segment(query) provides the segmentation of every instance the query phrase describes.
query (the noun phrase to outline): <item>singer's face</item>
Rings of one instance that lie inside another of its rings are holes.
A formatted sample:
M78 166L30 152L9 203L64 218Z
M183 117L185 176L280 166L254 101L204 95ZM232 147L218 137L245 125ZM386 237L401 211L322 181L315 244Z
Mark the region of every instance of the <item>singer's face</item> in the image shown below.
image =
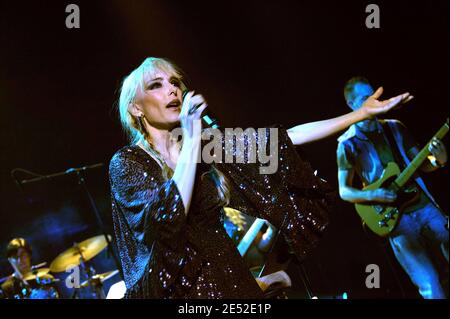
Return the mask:
M182 97L181 82L179 78L175 74L171 74L161 71L151 73L144 76L144 86L140 89L138 91L135 98L135 103L138 109L144 114L148 124L156 128L167 129L171 129L179 123L179 114L181 110Z

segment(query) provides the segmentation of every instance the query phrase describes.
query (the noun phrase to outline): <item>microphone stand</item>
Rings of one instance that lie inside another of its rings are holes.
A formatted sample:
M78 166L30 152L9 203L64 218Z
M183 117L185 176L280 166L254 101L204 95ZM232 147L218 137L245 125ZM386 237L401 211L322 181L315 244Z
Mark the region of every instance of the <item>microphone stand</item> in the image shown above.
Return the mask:
M43 176L27 180L23 180L18 184L26 184L38 182L44 180L48 180L53 178L70 174L75 173L78 179L78 183L82 188L88 199L92 210L96 218L97 223L101 231L104 236L107 243L107 247L108 251L113 258L118 269L122 277L123 278L121 265L112 247L111 242L106 231L98 209L93 198L86 185L82 172L90 169L94 169L103 166L103 163L100 163L92 165L86 166L79 168L71 168L65 171Z

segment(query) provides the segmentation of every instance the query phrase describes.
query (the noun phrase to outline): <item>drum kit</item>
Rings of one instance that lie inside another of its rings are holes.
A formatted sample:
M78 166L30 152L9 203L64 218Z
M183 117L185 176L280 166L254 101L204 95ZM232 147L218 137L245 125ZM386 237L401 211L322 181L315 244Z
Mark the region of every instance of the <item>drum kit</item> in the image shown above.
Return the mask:
M104 235L100 235L88 239L74 245L57 256L50 264L49 268L44 268L48 263L42 263L32 267L31 271L18 280L21 288L14 298L19 299L59 299L61 296L57 285L60 280L53 277L52 273L72 272L65 280L66 288L73 288L72 298L81 299L106 299L103 289L103 283L118 274L119 270L114 270L99 274L97 274L94 268L89 262L92 259L107 247L108 243ZM8 277L0 280L0 283L13 276ZM108 238L110 242L110 236Z

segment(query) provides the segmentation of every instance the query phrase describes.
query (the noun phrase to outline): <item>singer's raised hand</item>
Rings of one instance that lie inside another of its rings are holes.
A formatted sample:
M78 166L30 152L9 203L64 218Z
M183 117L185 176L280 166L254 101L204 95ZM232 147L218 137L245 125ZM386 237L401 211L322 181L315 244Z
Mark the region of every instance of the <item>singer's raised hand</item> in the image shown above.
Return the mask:
M367 99L362 105L361 110L366 114L365 117L370 118L379 114L383 114L408 102L413 99L413 96L408 93L404 93L388 99L386 100L379 100L383 92L383 88L381 87L376 90L374 94Z
M195 91L189 91L184 97L181 110L179 117L182 128L185 129L186 138L190 139L194 138L195 134L201 134L201 116L202 112L206 109L207 105L202 95L195 95Z
M179 116L180 123L183 130L183 144L172 179L174 180L181 195L185 208L185 212L187 215L190 205L194 184L198 157L200 153L201 131L201 114L207 105L201 95L194 95L194 91L188 93L183 97L182 106Z

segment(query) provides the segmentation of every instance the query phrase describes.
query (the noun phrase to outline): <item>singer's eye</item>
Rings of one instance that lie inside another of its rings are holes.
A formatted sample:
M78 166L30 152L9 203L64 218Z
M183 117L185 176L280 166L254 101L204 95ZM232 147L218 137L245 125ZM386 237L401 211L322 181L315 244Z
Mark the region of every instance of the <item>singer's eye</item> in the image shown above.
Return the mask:
M180 81L177 79L173 79L171 82L171 84L179 88L181 85Z
M161 83L157 82L155 82L151 84L147 87L147 89L152 90L156 88L157 88L161 87Z

